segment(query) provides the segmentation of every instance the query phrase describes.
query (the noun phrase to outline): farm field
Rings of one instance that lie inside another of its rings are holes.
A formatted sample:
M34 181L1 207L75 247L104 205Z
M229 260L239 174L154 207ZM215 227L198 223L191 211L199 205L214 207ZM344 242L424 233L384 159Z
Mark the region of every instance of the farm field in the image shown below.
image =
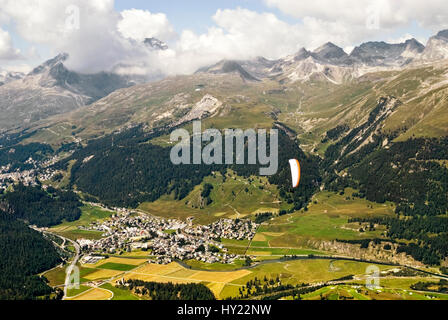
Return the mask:
M70 297L75 297L81 294L86 291L91 289L92 288L84 285L80 285L79 288L80 289L73 288L75 289L68 289L67 291L67 295L70 299Z
M136 266L144 263L148 260L147 259L137 258L133 258L127 257L129 258L121 257L117 257L113 256L106 259L101 260L95 264L86 264L86 266L94 267L99 268L97 267L102 267L106 264L117 264L130 265L135 267Z
M81 284L90 283L88 282L107 279L117 276L127 271L134 269L147 262L147 259L125 258L109 257L109 258L102 260L95 264L78 264L77 266L80 271L80 278ZM51 286L59 286L64 285L66 273L66 266L61 266L41 274L47 278Z
M232 282L232 285L245 285L249 280L269 278L268 279L279 277L282 284L288 284L295 285L305 283L316 283L338 279L350 275L357 275L364 276L367 267L371 264L350 261L314 260L298 260L294 261L277 262L270 264L264 264L251 269L251 274ZM239 291L230 286L226 286L221 293L221 297L236 297ZM387 266L377 266L382 270L386 270L392 268Z
M238 269L243 267L244 261L240 260L238 260L231 264L213 263L212 264L199 261L195 260L189 260L183 262L185 263L194 269L198 269L214 271L226 271Z
M106 289L100 288L95 288L88 290L81 294L73 298L67 299L70 300L84 300L82 301L91 300L109 300L113 298L113 292Z
M204 283L212 290L216 297L220 297L222 289L227 285L239 287L242 285L232 284L233 281L251 274L251 271L247 270L229 271L198 271L187 269L176 263L172 263L167 265L162 265L148 264L141 267L128 273L123 277L126 279L134 279L152 282L190 283Z
M204 283L211 289L218 298L223 299L230 297L238 297L239 288L244 286L250 280L267 278L269 279L279 277L282 283L295 285L303 283L314 283L333 280L350 275L358 275L362 277L365 273L366 269L369 264L357 262L347 261L313 260L297 260L265 264L248 269L233 271L226 270L216 265L213 270L207 271L199 271L187 269L176 263L165 265L146 264L124 275L124 279L136 279L151 282L194 283ZM391 268L387 266L379 266L380 270L387 270Z
M140 298L134 295L128 290L121 289L116 287L110 283L105 283L107 284L103 284L100 288L109 290L109 291L113 292L114 296L111 300L140 300Z
M66 275L66 269L67 265L63 265L62 267L59 266L49 271L43 273L42 275L49 281L49 285L53 286L60 286L64 284ZM84 283L90 281L84 277L87 276L92 273L93 273L98 270L95 268L91 268L86 265L82 265L78 263L77 266L79 268L80 272L80 279L81 283Z

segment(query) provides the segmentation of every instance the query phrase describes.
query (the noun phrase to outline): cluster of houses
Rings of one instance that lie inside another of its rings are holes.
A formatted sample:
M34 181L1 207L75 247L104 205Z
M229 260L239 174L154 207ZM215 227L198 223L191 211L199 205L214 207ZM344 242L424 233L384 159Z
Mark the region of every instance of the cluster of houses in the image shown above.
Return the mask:
M61 159L57 156L54 156L42 162L35 160L31 157L26 160L24 164L28 165L26 170L13 169L10 164L5 165L0 167L0 189L6 190L11 185L13 185L19 182L23 183L26 186L33 186L37 185L36 179L38 178L41 181L47 181L52 179L58 172L50 167Z
M115 214L105 221L91 223L88 227L79 227L86 230L103 232L103 238L96 240L77 240L81 248L86 254L103 253L112 254L125 251L130 252L136 249L151 251L151 256L155 257L158 263L166 264L176 260L188 260L193 259L209 263L219 262L224 263L231 263L240 257L228 252L221 242L221 238L242 240L246 239L250 240L254 237L258 226L250 220L237 220L223 219L209 225L193 225L192 218L184 222L174 219L164 219L124 209L119 213Z
M9 165L7 166L0 167L0 189L4 190L8 189L9 186L14 184L20 181L25 185L36 185L36 173L34 169L28 170L18 170L11 172L10 171Z

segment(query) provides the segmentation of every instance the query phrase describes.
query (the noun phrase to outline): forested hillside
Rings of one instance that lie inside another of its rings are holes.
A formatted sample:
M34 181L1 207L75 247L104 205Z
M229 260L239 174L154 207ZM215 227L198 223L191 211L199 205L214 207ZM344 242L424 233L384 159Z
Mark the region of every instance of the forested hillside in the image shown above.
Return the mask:
M227 169L232 169L239 175L245 177L259 174L259 165L172 165L170 158L170 148L158 146L147 142L153 136L147 136L137 128L113 137L109 136L95 141L78 151L71 157L56 166L63 167L71 160L76 160L71 171L71 184L106 203L113 205L137 207L140 203L147 201L154 201L167 194L173 194L175 199L183 199L206 177L214 171L225 173ZM279 168L278 173L268 178L270 183L279 185L282 198L296 210L305 207L320 183L319 169L319 158L306 155L300 148L297 142L286 135L283 131L279 131ZM290 172L288 161L291 157L298 158L303 167L303 173L300 189L291 189Z
M191 300L195 301L202 300L215 300L216 298L208 287L203 284L198 283L182 284L147 282L140 280L128 280L122 287L130 290L151 300Z
M48 240L44 239L40 233L31 229L22 222L16 220L10 215L4 212L0 211L0 300L48 298L55 291L47 285L45 279L36 276L36 274L50 269L62 261L54 247Z
M387 235L392 239L408 241L400 245L398 252L404 252L425 264L436 265L448 257L448 221L446 215L448 211L448 169L446 165L448 158L448 138L422 138L390 143L386 148L382 145L393 137L380 134L374 136L371 142L363 146L353 153L343 156L344 145L349 145L355 134L351 130L343 139L327 151L325 174L326 188L335 191L343 191L347 186L359 190L356 196L379 203L390 201L396 204L396 218L353 219L352 222L370 222L385 225L388 229ZM346 174L336 174L339 172L346 172Z
M0 198L0 299L20 299L61 298L60 291L54 290L46 284L46 279L36 275L50 269L62 262L60 257L53 244L40 233L30 228L29 224L41 227L48 227L59 224L64 221L73 221L79 219L81 212L80 208L81 204L76 194L70 191L63 191L48 187L46 191L39 186L33 187L17 184L13 191L8 192Z
M8 192L0 198L2 208L15 219L23 220L30 224L40 227L50 227L61 223L65 220L72 221L78 220L82 212L79 208L82 204L76 194L71 191L62 191L49 187L45 192L40 186L32 187L27 187L22 184L18 184L12 192Z

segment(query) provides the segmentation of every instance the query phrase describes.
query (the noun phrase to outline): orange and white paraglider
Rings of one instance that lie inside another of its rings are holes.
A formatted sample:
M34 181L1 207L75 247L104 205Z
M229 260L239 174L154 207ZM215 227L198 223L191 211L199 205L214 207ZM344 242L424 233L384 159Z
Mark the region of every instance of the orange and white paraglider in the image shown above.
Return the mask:
M297 188L299 186L301 175L301 169L299 161L295 159L290 159L289 162L291 168L292 184L293 188Z

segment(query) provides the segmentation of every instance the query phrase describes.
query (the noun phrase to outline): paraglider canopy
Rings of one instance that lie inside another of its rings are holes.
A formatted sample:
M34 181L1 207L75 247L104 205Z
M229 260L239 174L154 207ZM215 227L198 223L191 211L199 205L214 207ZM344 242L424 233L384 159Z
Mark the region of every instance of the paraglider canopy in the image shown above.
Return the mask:
M292 184L293 188L297 188L299 186L301 175L301 170L299 161L296 159L290 159L289 162L291 169L292 180Z

